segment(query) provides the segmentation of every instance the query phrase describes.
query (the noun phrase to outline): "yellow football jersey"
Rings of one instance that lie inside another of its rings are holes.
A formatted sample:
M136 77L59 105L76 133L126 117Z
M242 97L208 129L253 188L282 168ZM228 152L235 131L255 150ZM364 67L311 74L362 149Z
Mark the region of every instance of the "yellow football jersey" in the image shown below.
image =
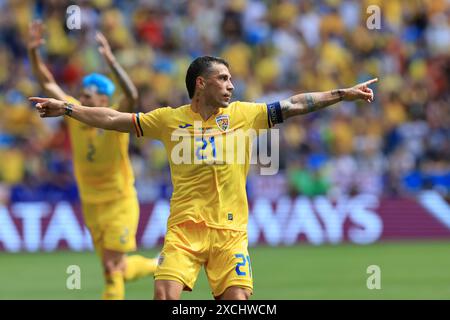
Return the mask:
M157 109L146 114L140 113L133 115L133 121L137 135L161 140L166 148L169 159L173 189L168 227L189 220L197 222L203 221L210 227L246 231L248 219L248 207L246 191L246 178L249 170L252 141L261 129L268 129L270 125L266 104L261 104L241 102L233 102L226 108L220 108L217 113L205 121L187 105L176 108L167 107Z
M127 196L132 196L136 195L134 184L134 175L128 154L129 134L125 133L94 128L86 125L76 120L69 117L65 117L68 125L72 149L74 170L80 196L83 202L98 203L104 202ZM81 104L74 97L67 97L66 101L76 104Z

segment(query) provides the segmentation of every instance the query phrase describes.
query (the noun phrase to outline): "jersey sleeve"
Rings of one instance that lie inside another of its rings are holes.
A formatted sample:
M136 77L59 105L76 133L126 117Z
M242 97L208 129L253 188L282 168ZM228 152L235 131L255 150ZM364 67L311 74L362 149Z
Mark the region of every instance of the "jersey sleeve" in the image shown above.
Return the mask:
M132 116L134 128L136 133L137 137L146 137L160 140L161 136L165 129L168 115L168 111L172 108L167 107L163 108L159 108L144 114L145 113L136 113Z
M238 107L241 109L246 116L249 123L249 127L255 129L255 130L272 128L272 126L269 120L267 105L264 103L260 103L240 102Z

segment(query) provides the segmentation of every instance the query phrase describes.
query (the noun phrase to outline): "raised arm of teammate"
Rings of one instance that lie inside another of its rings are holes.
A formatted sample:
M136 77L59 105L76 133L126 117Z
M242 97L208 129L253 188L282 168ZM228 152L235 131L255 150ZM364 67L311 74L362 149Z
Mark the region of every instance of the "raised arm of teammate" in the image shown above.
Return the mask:
M100 53L104 58L112 71L116 77L125 95L121 100L119 106L119 111L128 112L134 112L137 106L138 98L138 92L135 86L132 82L128 75L125 71L117 61L114 55L111 50L110 46L107 40L103 34L97 31L96 38L99 45L98 49Z
M372 102L374 98L373 91L368 86L373 83L378 81L378 77L356 85L350 88L333 90L324 92L316 92L299 94L280 101L280 107L283 120L293 116L294 116L313 112L336 103L343 100L345 101L364 100L368 102Z
M39 47L46 42L43 38L43 32L44 28L41 21L33 21L29 27L29 38L27 44L28 53L33 73L37 80L42 90L49 96L53 98L62 100L66 98L66 94L56 82L53 76L42 60L39 51Z

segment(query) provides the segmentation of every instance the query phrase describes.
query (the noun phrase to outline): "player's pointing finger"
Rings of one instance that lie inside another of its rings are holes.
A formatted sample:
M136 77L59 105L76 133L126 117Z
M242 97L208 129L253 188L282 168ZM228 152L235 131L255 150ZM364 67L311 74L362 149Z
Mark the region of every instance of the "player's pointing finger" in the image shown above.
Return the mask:
M369 80L363 83L363 85L367 85L366 86L376 82L378 81L378 78L374 78L374 79Z
M39 103L41 103L45 102L49 100L48 98L36 97L29 97L28 99L32 102Z

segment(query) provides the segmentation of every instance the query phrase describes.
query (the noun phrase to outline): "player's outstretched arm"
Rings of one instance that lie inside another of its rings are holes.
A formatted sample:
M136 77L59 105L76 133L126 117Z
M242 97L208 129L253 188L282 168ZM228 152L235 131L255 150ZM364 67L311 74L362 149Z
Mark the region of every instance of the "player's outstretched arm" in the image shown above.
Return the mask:
M280 105L283 118L284 119L294 116L313 112L336 103L343 100L348 101L359 100L364 100L368 102L372 102L374 98L373 91L368 86L373 83L378 81L378 77L356 85L350 88L333 90L325 92L318 92L299 94L284 100L280 101Z
M46 42L43 38L43 25L41 21L33 21L29 27L29 38L27 44L28 53L33 73L37 80L42 90L48 95L54 98L59 99L63 99L67 96L64 92L55 81L54 77L43 62L38 51L40 46Z
M51 98L34 97L30 97L29 101L36 103L36 108L42 118L47 117L54 117L66 115L71 117L90 126L94 127L123 132L133 132L134 129L132 120L133 114L129 113L120 112L108 107L89 107L71 104L64 101Z
M126 112L134 112L138 102L138 93L137 89L131 80L126 72L122 67L117 61L111 50L110 46L107 40L103 34L97 31L96 38L99 45L98 49L100 53L105 59L108 65L118 80L119 84L125 95L125 96L120 102L119 110Z

